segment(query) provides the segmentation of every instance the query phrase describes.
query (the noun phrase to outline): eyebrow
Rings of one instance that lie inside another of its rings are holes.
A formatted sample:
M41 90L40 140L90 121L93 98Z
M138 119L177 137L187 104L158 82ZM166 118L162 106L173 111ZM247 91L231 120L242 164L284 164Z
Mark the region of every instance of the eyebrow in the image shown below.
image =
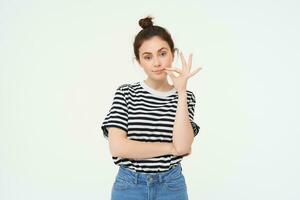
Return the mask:
M168 49L165 47L160 48L158 51L160 51L164 49ZM151 54L151 52L145 52L141 55L147 54Z

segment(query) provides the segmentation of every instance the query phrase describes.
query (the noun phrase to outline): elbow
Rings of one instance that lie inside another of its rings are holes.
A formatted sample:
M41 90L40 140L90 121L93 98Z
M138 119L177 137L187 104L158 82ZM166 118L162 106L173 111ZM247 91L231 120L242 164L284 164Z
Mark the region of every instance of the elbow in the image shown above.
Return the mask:
M182 142L173 141L173 145L178 155L184 155L190 153L191 149L192 143Z
M117 149L113 148L110 147L110 153L112 157L120 157L119 152Z
M113 157L122 157L122 155L120 155L125 153L123 152L126 148L127 135L126 132L118 128L110 127L112 128L109 128L108 140L109 142L109 148L110 152Z
M185 148L183 149L178 149L177 151L179 155L184 155L189 153L190 151L191 150Z
M110 153L112 157L122 157L121 152L119 149L115 148L110 148Z
M113 143L109 145L111 147L109 147L111 155L114 157L121 157L122 150L121 147L122 147L121 143Z
M174 145L176 151L178 155L183 155L187 154L191 151L191 147L183 146L176 146Z
M110 141L109 143L109 147L110 153L113 157L122 157L124 153L123 149L125 141L125 139L121 139L119 140Z
M173 139L173 145L175 149L178 154L178 155L182 155L189 154L191 151L192 144L194 139L195 138L191 136L189 140L184 141L180 141L180 139L176 138L177 139Z

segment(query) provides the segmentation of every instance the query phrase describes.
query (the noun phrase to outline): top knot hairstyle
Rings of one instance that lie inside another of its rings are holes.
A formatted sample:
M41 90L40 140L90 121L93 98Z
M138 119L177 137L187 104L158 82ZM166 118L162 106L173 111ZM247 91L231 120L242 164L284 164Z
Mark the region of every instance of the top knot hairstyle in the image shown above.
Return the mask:
M136 58L138 62L140 62L139 51L139 49L144 41L156 36L160 37L161 39L167 42L171 50L173 55L174 55L175 50L177 50L177 48L174 48L174 43L170 34L165 28L159 26L153 25L152 19L154 18L150 16L148 16L139 20L139 24L142 28L142 29L135 37L133 46L134 48L134 53Z
M149 16L145 18L139 20L139 25L144 29L149 28L147 27L153 26L152 18L153 20L153 18Z

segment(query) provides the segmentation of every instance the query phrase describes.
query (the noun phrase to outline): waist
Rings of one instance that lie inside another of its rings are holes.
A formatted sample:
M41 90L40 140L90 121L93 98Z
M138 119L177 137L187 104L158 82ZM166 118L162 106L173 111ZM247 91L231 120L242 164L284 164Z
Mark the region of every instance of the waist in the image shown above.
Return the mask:
M121 165L120 164L117 176L120 178L126 179L127 181L135 183L141 182L139 183L155 182L162 182L167 180L173 177L174 178L175 177L182 176L182 167L180 163L179 163L176 165L172 166L169 170L161 172L150 173L138 172L133 171Z
M113 157L113 160L116 165L125 167L130 170L134 172L151 173L158 173L165 172L169 170L173 167L180 163L183 158L182 156L165 155L158 157L141 160L132 160L128 158L117 157Z

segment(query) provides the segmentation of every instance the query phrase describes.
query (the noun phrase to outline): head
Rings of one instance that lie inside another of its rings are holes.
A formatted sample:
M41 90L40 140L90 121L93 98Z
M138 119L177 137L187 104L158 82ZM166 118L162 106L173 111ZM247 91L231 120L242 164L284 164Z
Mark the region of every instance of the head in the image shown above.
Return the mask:
M174 54L177 48L174 48L174 44L171 36L169 32L165 28L158 26L153 25L152 17L147 17L139 20L139 24L143 29L136 35L133 46L134 46L134 52L136 60L143 69L150 79L163 81L167 79L167 73L163 71L159 72L161 69L171 67L172 63L174 59Z

